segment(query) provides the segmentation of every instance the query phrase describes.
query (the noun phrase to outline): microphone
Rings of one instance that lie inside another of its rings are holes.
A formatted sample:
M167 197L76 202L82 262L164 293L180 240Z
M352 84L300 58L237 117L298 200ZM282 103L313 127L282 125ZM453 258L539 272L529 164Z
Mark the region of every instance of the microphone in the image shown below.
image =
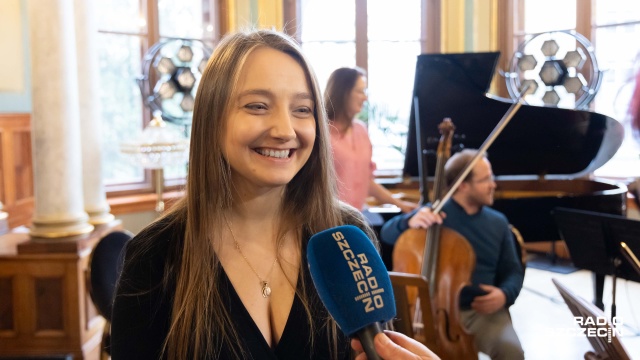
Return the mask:
M396 310L392 285L386 268L372 242L362 230L352 225L344 225L322 231L312 236L307 246L307 258L312 279L321 300L342 331L349 337L357 336L362 344L369 360L381 359L375 350L373 342L375 335L383 331L381 324L396 317Z

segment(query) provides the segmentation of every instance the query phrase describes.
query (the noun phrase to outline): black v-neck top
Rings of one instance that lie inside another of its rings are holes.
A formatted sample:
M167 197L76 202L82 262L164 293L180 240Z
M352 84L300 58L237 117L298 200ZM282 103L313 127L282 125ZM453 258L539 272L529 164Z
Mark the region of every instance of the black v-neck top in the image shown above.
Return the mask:
M112 316L111 341L111 351L112 359L158 359L161 347L168 333L171 316L172 303L175 292L175 279L170 279L165 288L161 281L167 264L172 264L172 259L179 258L184 228L179 226L166 227L161 224L155 224L144 230L130 241L126 248L125 263L118 285ZM264 360L281 359L330 359L330 352L325 320L329 315L320 301L311 279L306 262L306 255L302 254L303 275L309 294L309 302L313 316L315 334L313 348L311 348L310 327L302 301L296 294L280 340L274 348L270 347L237 294L225 272L221 271L217 279L223 299L223 304L231 315L234 327L241 341L238 347L244 350L244 359ZM350 359L349 339L338 330L338 359ZM232 350L223 346L216 359L236 359ZM214 330L211 335L213 341L216 336ZM141 246L146 247L142 252Z
M315 338L322 346L316 346L312 355L309 346L310 338L308 320L301 300L296 294L288 318L279 342L274 349L270 347L234 289L225 272L220 275L221 285L226 292L225 305L234 317L234 321L240 337L244 343L244 348L248 350L253 359L329 359L329 351L325 332L321 333L322 338ZM327 310L321 309L315 309L322 314L314 319L323 325ZM349 357L342 354L340 359L348 359Z

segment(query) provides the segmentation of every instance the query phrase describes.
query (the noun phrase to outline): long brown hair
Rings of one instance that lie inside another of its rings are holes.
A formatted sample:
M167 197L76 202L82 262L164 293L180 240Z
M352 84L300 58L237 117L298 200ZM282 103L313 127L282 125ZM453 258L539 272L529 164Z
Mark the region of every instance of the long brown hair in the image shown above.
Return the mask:
M215 282L222 268L212 245L221 238L224 213L232 208L231 168L223 156L222 147L227 111L235 93L239 75L247 57L258 47L269 47L286 53L298 62L304 70L315 103L316 137L310 158L286 187L281 206L281 218L287 220L281 233L293 230L298 234L299 246L303 246L302 234L311 234L342 224L346 219L364 227L362 218L356 210L337 201L325 111L315 74L297 44L290 37L274 31L257 30L229 35L220 42L209 60L198 86L192 124L189 165L185 197L162 218L187 223L181 253L173 264L167 264L166 269L173 269L177 274L165 274L165 279L176 278L176 287L169 332L162 352L170 359L181 358L187 355L192 358L215 357L222 346L226 345L235 352L236 357L241 358L245 355L230 315L222 305L220 289ZM295 289L305 306L310 324L314 325L308 302L308 290L312 284L301 283L300 289ZM330 342L337 350L336 324L329 318L325 325L329 326ZM300 275L304 272L301 260Z
M363 69L358 67L350 68L344 68L340 68L333 71L328 80L325 90L324 102L328 119L335 121L342 118L348 118L350 122L347 104L351 93L359 77L366 77L366 71Z

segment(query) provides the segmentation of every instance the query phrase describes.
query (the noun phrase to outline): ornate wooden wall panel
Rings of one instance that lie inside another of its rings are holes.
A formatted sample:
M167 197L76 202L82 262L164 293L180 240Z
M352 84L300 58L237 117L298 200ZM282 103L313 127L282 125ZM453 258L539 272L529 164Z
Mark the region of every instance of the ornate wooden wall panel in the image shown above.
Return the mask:
M0 114L0 200L4 205L4 209L9 215L9 228L30 224L33 213L34 201L33 172L30 119L30 114Z
M11 233L0 236L0 358L22 356L57 356L70 354L75 359L98 359L100 342L105 321L97 312L89 295L86 282L90 255L94 246L107 232L123 228L117 219L114 223L97 226L94 232L78 240L42 241L33 241L26 233Z
M9 331L9 332L13 331L14 327L14 323L12 310L13 306L13 277L0 277L0 333Z

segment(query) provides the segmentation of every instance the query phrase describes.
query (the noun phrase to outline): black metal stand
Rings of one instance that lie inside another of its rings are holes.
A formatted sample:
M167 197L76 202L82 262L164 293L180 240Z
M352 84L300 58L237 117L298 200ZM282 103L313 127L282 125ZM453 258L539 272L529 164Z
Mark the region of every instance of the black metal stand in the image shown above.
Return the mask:
M553 213L562 239L566 242L573 262L576 267L592 271L594 283L594 304L604 311L602 298L605 275L611 275L613 280L611 314L612 318L616 316L616 283L619 278L640 282L640 271L635 271L629 263L622 261L623 256L626 256L621 243L626 242L624 247L640 249L640 221L627 218L622 216L572 209L556 208Z
M611 315L612 323L615 323L614 319L616 316L616 300L617 276L619 269L620 266L622 262L619 257L617 257L613 259L613 266L614 268L612 276L612 296Z

